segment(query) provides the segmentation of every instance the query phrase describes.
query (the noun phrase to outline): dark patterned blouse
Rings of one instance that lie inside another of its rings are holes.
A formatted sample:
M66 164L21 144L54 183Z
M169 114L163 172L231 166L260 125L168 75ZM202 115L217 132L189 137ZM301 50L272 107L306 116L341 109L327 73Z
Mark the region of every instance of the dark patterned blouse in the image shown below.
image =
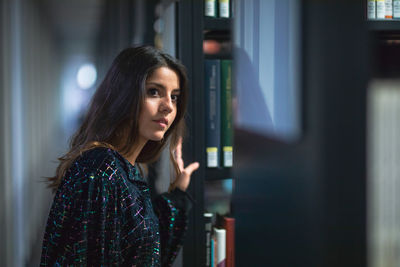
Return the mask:
M66 173L57 191L50 211L43 242L41 261L41 266L83 266L171 266L183 241L187 225L187 213L191 206L190 197L183 191L176 189L170 193L164 193L152 201L147 183L141 176L136 168L117 152L107 148L96 148L86 152L76 160Z

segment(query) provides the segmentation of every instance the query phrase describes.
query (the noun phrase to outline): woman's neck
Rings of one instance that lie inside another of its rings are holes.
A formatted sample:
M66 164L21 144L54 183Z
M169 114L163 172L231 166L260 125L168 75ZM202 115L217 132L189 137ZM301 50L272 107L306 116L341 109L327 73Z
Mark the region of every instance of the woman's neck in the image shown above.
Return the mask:
M133 150L130 154L129 156L125 156L128 161L133 165L135 165L136 160L141 151L147 142L147 140L139 140L139 142L135 145Z

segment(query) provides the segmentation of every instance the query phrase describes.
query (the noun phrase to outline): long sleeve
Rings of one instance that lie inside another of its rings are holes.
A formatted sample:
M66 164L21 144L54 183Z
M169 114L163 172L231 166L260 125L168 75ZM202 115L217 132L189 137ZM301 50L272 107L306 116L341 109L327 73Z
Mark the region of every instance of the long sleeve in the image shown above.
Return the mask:
M41 266L68 266L72 265L89 266L160 266L158 220L154 213L146 183L142 182L139 178L129 181L130 172L124 171L126 165L112 153L102 149L97 149L76 162L67 173L55 196L48 220L43 243L41 262Z
M120 211L119 198L119 193L117 188L111 180L117 171L111 162L104 162L97 168L88 168L88 166L81 166L77 163L69 172L64 181L60 186L55 196L49 217L46 229L43 246L41 262L41 266L54 265L78 265L82 264L90 266L101 264L111 265L121 261L121 247L119 235L121 228L121 220L118 215ZM86 167L87 171L83 172Z
M171 192L162 194L157 197L153 203L155 212L157 214L159 221L160 236L161 242L161 258L162 266L171 266L179 250L182 245L187 228L188 222L188 212L190 211L192 204L192 199L187 193L180 190L181 189L176 189Z

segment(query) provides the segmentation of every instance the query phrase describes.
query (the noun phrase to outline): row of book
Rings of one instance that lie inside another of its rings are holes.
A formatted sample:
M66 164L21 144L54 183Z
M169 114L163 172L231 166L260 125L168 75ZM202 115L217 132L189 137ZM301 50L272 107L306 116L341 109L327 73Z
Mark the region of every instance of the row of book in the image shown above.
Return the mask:
M375 19L400 19L400 0L367 0L367 18L372 20Z
M229 18L230 16L230 0L205 0L204 5L205 3L204 9L205 14L203 15L210 17L214 17Z
M207 165L208 168L228 167L232 167L233 163L233 126L232 103L232 60L206 59L205 62L205 75L204 80L205 88L205 102L206 112L205 116L206 132L205 136Z
M206 262L205 267L234 267L235 263L234 235L235 219L230 217L221 217L221 222L219 227L216 227L216 223L214 222L215 216L211 213L204 213L205 224L206 242Z

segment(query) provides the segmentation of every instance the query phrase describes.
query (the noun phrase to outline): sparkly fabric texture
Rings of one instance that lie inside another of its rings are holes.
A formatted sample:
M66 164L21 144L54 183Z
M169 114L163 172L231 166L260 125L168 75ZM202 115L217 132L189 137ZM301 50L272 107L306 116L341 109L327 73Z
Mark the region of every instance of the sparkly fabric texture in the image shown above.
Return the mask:
M55 195L48 219L42 247L41 266L141 266L171 266L182 244L187 225L187 213L191 207L188 195L183 191L176 189L170 193L163 193L152 201L147 183L141 176L136 168L132 165L116 151L106 148L96 148L86 152L74 162L67 172Z

